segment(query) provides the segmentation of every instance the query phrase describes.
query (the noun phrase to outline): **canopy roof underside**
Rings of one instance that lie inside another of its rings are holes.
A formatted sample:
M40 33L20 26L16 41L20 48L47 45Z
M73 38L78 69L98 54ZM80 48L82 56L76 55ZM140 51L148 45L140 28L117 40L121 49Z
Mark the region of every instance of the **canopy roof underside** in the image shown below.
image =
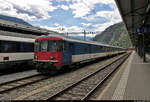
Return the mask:
M150 24L149 14L150 12L150 1L148 0L115 0L119 10L124 23L125 24L131 39L133 46L134 46L138 45L139 37L138 39L139 35L141 38L140 34L137 34L136 32L136 28L137 28L145 26L149 26ZM150 32L149 34L145 34L146 38L145 36L145 45L150 45Z

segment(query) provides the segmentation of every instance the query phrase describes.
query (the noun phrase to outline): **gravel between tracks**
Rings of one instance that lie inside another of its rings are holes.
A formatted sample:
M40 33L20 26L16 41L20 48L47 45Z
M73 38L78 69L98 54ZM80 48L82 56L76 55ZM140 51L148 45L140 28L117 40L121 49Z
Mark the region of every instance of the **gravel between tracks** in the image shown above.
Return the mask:
M73 83L82 78L86 75L87 75L95 71L99 68L103 66L109 62L114 60L118 58L119 57L121 56L116 56L118 57L114 57L105 61L100 61L102 62L97 63L87 66L86 66L82 68L80 68L77 70L69 72L59 75L53 76L50 78L37 83L31 84L33 85L26 86L22 88L19 88L3 94L0 94L0 99L3 100L9 100L18 99L23 100L21 99L26 100L42 100L49 96L49 94L59 91L68 85Z

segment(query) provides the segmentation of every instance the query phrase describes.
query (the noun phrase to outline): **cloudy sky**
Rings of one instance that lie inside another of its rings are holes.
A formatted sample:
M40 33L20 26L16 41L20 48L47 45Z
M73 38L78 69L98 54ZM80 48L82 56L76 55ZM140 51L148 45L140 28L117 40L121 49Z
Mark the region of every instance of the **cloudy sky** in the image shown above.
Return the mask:
M63 32L69 31L74 31L76 32L85 30L88 31L102 31L106 28L111 25L119 22L122 21L116 5L114 1L115 0L0 0L0 14L12 16L20 18L35 26L39 26L45 28L57 31L61 31L63 27L64 28Z

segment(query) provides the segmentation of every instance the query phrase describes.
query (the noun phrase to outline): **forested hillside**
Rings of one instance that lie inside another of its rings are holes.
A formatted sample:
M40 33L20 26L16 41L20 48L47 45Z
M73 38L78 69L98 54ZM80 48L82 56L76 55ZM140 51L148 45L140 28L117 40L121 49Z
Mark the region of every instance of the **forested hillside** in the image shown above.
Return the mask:
M95 41L101 42L103 43L112 45L117 46L128 48L131 47L131 42L129 36L125 27L123 23L121 22L122 23L118 23L111 26L105 29L105 31L104 31L100 34L96 35L93 39Z

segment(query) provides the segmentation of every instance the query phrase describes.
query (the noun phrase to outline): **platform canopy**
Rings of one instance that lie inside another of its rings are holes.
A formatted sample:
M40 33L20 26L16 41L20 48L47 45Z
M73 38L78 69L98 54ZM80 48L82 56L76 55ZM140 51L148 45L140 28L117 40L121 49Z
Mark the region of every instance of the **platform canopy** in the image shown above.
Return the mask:
M39 36L42 35L54 34L58 34L58 32L50 30L45 29L43 28L31 26L23 24L18 23L5 20L1 19L0 20L0 30L2 31L6 31L19 33L31 35L35 35Z
M150 12L150 0L115 0L116 3L120 12L122 18L124 23L125 23L127 29L131 39L133 46L138 46L139 38L140 36L141 38L144 33L145 37L145 43L146 47L148 45L149 47L150 43L150 20L149 16ZM143 32L141 29L144 28L149 29L149 31ZM140 29L141 30L140 33L136 31Z

